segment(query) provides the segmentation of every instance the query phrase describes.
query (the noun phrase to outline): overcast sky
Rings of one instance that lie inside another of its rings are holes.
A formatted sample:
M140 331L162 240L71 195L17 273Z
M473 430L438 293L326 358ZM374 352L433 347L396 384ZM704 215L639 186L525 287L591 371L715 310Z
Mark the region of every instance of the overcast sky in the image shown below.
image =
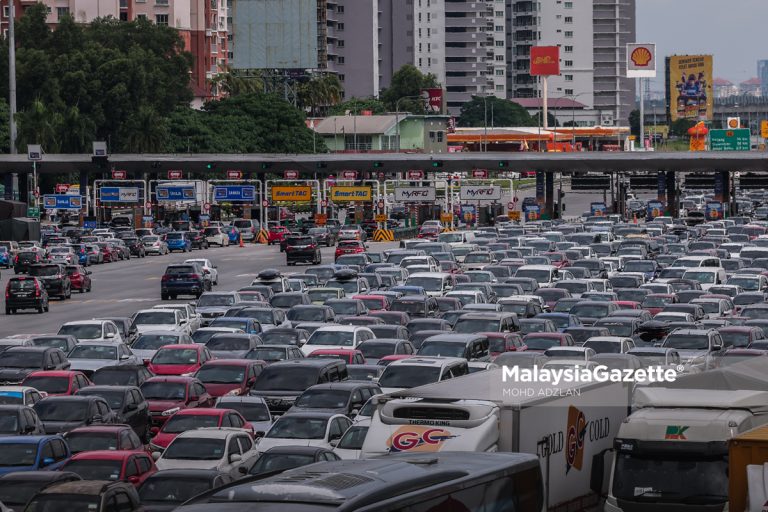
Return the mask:
M768 0L636 0L637 12L637 42L656 43L657 47L659 77L663 75L664 57L673 54L713 54L714 76L724 78L737 83L756 76L757 60L768 59L768 50L765 46L763 37L765 24L768 19Z

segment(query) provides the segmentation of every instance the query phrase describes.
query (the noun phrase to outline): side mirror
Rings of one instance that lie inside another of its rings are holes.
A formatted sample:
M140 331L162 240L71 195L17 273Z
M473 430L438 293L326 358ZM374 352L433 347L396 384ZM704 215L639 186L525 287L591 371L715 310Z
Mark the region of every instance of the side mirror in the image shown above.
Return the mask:
M139 480L139 476L135 475L133 475L128 477L128 482L134 484L138 483L140 479Z
M158 434L160 430L159 427L158 427L155 426L150 428L150 435L153 436L157 435Z
M123 354L120 356L120 360L125 360L129 359L129 355L125 354Z
M338 445L339 439L329 440L329 444L332 448L336 448Z
M259 438L264 437L265 433L264 431L257 431L254 433L254 437L257 438Z
M137 410L138 406L138 405L134 403L130 403L125 406L125 411L128 411L126 412Z
M201 398L200 397L196 395L193 395L189 397L189 402L197 401Z
M154 461L158 461L161 456L161 453L156 451L152 452L151 456Z
M111 339L115 337L115 333L109 332L111 333L107 333L105 336L106 339Z
M242 456L239 454L233 454L229 456L230 463L236 463L241 461L242 460Z
M41 467L49 466L55 462L53 458L49 457L47 457L42 460Z
M247 469L243 466L241 466L237 469L240 474L245 475L247 474Z

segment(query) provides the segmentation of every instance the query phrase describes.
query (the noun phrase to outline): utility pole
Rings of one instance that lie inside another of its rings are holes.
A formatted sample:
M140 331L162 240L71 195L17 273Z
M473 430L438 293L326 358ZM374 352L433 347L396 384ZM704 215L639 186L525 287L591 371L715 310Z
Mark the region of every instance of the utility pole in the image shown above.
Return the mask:
M10 141L10 154L17 154L16 141L17 129L15 120L15 116L17 108L16 99L16 72L15 49L15 33L14 29L15 21L15 11L14 0L9 0L9 26L8 31L9 49L8 53L9 57L9 105L10 117L9 121Z

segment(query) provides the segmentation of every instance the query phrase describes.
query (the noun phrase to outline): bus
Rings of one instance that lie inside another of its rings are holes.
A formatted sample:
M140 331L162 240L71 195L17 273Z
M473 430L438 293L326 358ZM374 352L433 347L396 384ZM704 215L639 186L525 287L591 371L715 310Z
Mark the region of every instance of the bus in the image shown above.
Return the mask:
M395 444L421 444L425 449L416 453L395 453L377 459L322 462L293 469L264 478L256 477L238 481L205 493L189 501L175 512L353 512L541 512L543 505L543 487L541 469L536 455L516 453L494 453L438 452L444 430L436 426L424 425L407 425L408 432L400 432Z

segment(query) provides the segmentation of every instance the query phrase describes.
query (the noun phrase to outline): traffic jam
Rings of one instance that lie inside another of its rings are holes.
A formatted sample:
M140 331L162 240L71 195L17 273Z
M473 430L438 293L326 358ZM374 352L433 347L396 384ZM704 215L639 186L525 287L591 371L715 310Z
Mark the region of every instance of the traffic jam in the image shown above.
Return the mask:
M635 198L622 216L599 211L566 221L495 218L488 225L456 230L438 220L423 221L413 237L390 243L373 242L375 224L271 222L265 244L258 244L259 221L239 219L200 226L188 220L163 227L133 229L128 219L94 229L45 225L39 242L0 242L0 265L10 273L5 290L5 315L48 312L52 304L111 284L91 269L137 258L169 259L152 290L157 302L141 304L130 317L93 318L81 307L53 333L18 333L0 339L0 512L307 511L354 510L406 511L675 510L727 510L730 503L761 499L755 481L763 482L763 468L747 470L751 454L768 444L768 222L758 216L714 217L704 208L710 196L686 195L684 214L676 219ZM225 290L223 257L247 242L254 275ZM575 370L598 376L617 370L621 375L652 368L671 378L662 382L563 380ZM762 198L748 197L742 211L760 211ZM268 268L258 260L268 254L282 262ZM562 377L557 383L535 379L544 374ZM234 248L208 252L211 246Z

